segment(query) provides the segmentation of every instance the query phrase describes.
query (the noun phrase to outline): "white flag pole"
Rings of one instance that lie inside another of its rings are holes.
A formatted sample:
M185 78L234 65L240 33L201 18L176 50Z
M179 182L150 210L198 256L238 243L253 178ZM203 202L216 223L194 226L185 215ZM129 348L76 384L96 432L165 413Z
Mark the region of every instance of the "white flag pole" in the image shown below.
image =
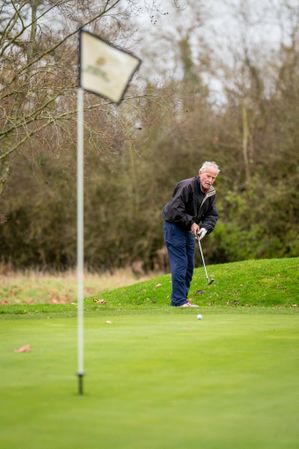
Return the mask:
M78 393L83 394L84 359L84 91L80 86L77 90L77 284L78 328L78 369L77 373L78 377Z
M83 29L79 30L79 86L77 92L77 265L78 311L78 384L79 394L83 394L84 360L84 245L84 90L105 97L117 104L121 102L125 92L134 73L138 68L141 62L139 58L128 52L120 49L105 41L98 36Z

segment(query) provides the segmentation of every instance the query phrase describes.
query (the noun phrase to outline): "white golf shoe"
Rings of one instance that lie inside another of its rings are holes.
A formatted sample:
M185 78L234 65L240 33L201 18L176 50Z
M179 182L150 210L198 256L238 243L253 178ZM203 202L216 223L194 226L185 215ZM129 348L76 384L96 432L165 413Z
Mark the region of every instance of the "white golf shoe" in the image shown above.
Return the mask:
M196 304L193 304L189 301L187 301L187 302L177 307L184 308L198 308L200 307Z

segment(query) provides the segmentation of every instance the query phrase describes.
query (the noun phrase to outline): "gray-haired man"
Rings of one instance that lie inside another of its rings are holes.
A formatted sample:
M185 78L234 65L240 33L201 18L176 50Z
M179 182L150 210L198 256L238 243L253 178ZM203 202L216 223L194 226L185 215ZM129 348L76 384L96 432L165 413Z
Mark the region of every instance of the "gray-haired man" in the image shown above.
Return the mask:
M162 213L164 221L164 238L168 253L172 277L172 284L171 305L179 307L199 307L188 300L188 294L194 270L195 236L201 239L207 234L213 231L218 218L218 214L215 203L215 196L216 192L213 186L215 180L220 171L218 165L214 162L206 161L199 170L198 176L183 180L177 184L173 193L172 198L165 206Z

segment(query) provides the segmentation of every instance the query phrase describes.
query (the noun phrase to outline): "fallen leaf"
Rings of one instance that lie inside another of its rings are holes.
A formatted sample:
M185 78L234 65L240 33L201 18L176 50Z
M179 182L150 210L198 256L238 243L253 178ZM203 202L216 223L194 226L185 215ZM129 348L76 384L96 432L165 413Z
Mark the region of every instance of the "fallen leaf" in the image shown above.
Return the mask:
M106 304L106 301L104 299L100 299L95 301L97 305L98 304Z
M159 282L158 285L157 283L155 287L158 288L162 286L161 282L160 284Z
M30 352L31 350L31 346L30 344L26 344L15 350L15 352L19 353Z

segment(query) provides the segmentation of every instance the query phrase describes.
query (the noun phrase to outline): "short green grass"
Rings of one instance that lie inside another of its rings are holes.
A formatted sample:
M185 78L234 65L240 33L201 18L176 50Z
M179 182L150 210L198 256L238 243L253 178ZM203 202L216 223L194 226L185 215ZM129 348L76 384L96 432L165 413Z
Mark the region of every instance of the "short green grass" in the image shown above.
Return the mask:
M77 395L76 362L76 304L2 305L0 318L1 396L0 420L1 424L0 447L11 449L82 449L179 449L183 448L224 449L297 449L299 438L298 418L299 370L298 347L299 331L298 296L298 258L266 261L253 261L208 267L216 282L207 288L201 270L196 270L191 295L201 306L202 320L196 320L197 309L175 309L169 307L170 279L168 275L128 287L106 292L86 300L85 335L85 395ZM15 349L26 344L31 344L31 352L16 354ZM198 296L194 294L197 289L204 289L204 293ZM105 299L106 304L96 303L101 298Z
M1 429L1 447L12 449L53 449L99 449L176 449L187 448L294 449L298 447L299 435L298 421L299 363L298 357L299 315L290 310L270 309L266 311L254 308L223 313L221 308L202 309L203 321L197 320L195 312L181 310L171 314L157 310L151 313L147 311L120 313L93 312L85 319L86 355L85 396L79 397L76 392L76 318L54 318L41 315L37 318L7 319L1 322L1 407L0 411ZM15 353L14 349L25 343L33 345L30 353Z

